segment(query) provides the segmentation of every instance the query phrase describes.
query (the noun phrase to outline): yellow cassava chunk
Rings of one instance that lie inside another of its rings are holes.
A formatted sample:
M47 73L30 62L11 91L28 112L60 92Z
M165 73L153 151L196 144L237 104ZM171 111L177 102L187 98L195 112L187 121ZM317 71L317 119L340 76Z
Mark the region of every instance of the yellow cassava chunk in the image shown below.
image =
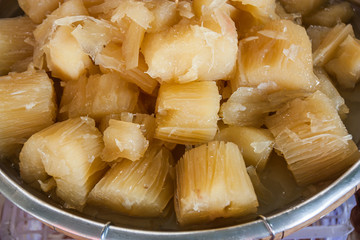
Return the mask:
M318 83L316 89L319 90L327 96L332 101L334 106L338 112L341 119L345 119L347 115L349 112L349 108L346 106L344 98L342 97L334 85L331 79L323 68L316 67L315 69L314 67L314 72L318 78Z
M325 68L330 74L334 76L341 87L346 88L353 88L360 78L360 41L349 34L346 39L340 45L335 54L334 58L328 62L325 66Z
M103 146L102 136L95 126L95 120L85 117L80 117L57 123L31 136L24 146L20 154L20 175L25 182L31 184L35 184L39 181L44 190L51 190L44 183L50 182L52 178L56 181L52 186L56 188L56 193L65 203L65 207L80 210L84 207L88 194L103 174L106 167L106 163L102 161L100 156Z
M257 31L255 35L242 39L239 43L239 50L237 66L237 72L235 77L231 82L234 92L239 86L254 87L260 86L260 88L271 91L278 90L293 90L300 89L309 90L313 88L316 83L316 77L313 72L312 54L311 47L311 43L304 28L288 20L275 20L267 23L262 30Z
M122 45L110 42L96 57L95 63L100 66L101 71L105 73L107 72L116 71L122 79L135 84L145 92L149 94L153 94L155 89L158 85L158 81L149 76L147 73L148 68L142 56L140 54L138 61L138 67L130 69L126 69L125 62L122 51Z
M17 62L24 60L30 63L32 57L33 51L33 46L29 42L34 41L34 39L32 31L34 30L35 26L32 22L29 17L19 17L15 18L4 18L0 19L0 76L5 75L12 70L14 70L13 67ZM25 69L20 69L25 71L27 67L25 65Z
M289 168L299 185L306 185L334 178L350 167L354 162L358 160L359 154L357 147L348 133L335 108L332 101L326 95L317 90L315 93L303 100L299 99L295 99L271 116L267 118L266 125L275 137L275 147L284 157L287 162Z
M162 215L165 208L170 200L173 196L173 180L171 177L171 167L168 162L172 158L170 152L165 148L154 145L149 147L144 156L138 161L133 162L129 160L125 159L115 164L98 183L91 192L88 199L89 204L102 208L107 208L117 212L132 216L151 217Z
M41 23L44 18L54 10L59 7L60 3L64 2L62 1L64 0L18 0L18 3L21 8L26 14L26 15L30 17L33 22L38 24Z
M109 127L106 128L104 132L104 142L105 146L102 155L102 159L107 162L111 162L120 158L126 158L132 161L136 161L140 159L144 154L149 145L149 141L145 137L140 129L140 125L130 122L121 121L110 119L109 122Z
M231 1L233 5L240 9L248 12L257 19L258 19L263 22L266 22L272 19L277 19L278 17L275 12L276 6L275 0L255 0L257 1L251 0L233 0Z
M106 74L91 75L88 79L84 76L77 81L69 81L65 83L63 94L60 105L60 117L64 119L81 116L89 116L98 121L103 117L110 114L133 111L136 105L139 93L138 88L134 85L123 80L115 73L110 73Z
M0 150L0 157L7 156L17 155L23 143L33 134L53 124L55 120L57 108L55 102L55 93L52 82L46 73L42 71L29 70L21 73L10 73L9 75L0 77Z
M52 37L58 25L56 22L59 19L70 16L75 16L82 15L80 16L88 15L87 9L85 7L82 0L68 0L59 6L58 8L45 18L43 22L37 26L33 33L34 33L35 43L34 54L33 59L35 68L43 69L45 68L44 51L49 41ZM70 38L67 42L73 42Z
M92 63L89 57L82 49L80 45L72 34L71 34L74 28L69 26L60 26L50 40L45 49L47 65L53 76L61 79L66 81L71 80L77 81L86 71L90 67Z
M265 167L271 152L272 152L274 144L274 138L271 133L268 129L264 129L251 127L231 126L220 130L215 139L219 141L232 142L236 144L239 148L241 152L245 162L246 166L253 166L258 172L262 172Z
M339 24L338 24L329 31L320 43L316 50L314 51L313 56L313 62L314 66L322 66L324 65L333 58L339 45L346 39L348 35L354 36L354 32L351 24L346 25L342 23L341 23Z
M237 146L233 143L229 143L214 141L187 151L180 160L176 166L176 176L175 209L178 222L183 225L207 222L222 217L234 217L256 212L258 203L251 181L246 171L245 163Z
M156 105L156 119L157 127L155 133L155 138L170 142L185 144L193 144L206 142L213 139L217 130L217 125L220 97L216 83L212 81L198 81L184 84L162 84L160 87Z
M211 25L216 25L220 32L211 29L196 22L185 20L167 30L155 33L146 34L141 49L149 68L147 72L152 78L158 78L162 82L173 82L184 83L199 80L211 80L228 79L233 70L236 61L237 41L237 35L234 23L230 17L223 11L218 10L212 16Z

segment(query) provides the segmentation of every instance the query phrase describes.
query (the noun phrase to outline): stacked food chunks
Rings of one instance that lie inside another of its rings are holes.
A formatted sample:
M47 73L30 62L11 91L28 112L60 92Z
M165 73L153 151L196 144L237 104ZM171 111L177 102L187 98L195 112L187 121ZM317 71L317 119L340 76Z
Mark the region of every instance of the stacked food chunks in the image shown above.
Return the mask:
M354 13L349 3L329 3L325 0L310 1L266 0L253 1L241 0L179 0L87 0L47 1L19 0L19 4L27 16L0 20L0 74L7 75L0 77L0 157L8 159L19 158L20 175L25 182L45 192L55 192L67 208L74 208L81 211L88 206L137 217L165 217L174 206L178 223L183 226L206 223L219 218L233 218L257 213L263 204L270 205L272 193L264 181L267 177L281 179L294 179L299 186L307 186L336 178L359 159L358 149L342 122L349 111L336 87L353 88L360 78L360 44L348 22ZM291 171L292 176L285 178L273 173L275 167L275 172ZM286 163L288 170L276 170L275 162Z

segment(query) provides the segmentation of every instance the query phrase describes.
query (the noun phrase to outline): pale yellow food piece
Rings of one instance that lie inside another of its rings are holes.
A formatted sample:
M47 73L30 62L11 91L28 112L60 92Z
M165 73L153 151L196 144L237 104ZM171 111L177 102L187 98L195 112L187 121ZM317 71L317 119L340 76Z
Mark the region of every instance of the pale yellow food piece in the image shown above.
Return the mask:
M48 42L56 29L55 21L61 18L69 16L88 15L87 9L85 7L82 0L69 0L60 5L58 8L49 15L47 17L42 23L37 26L33 33L34 35L35 41L34 54L33 59L35 67L41 69L46 68L44 57L44 50Z
M88 203L96 206L100 208L108 208L117 212L132 216L149 217L155 217L163 214L165 208L170 200L173 196L173 180L171 176L171 169L169 162L172 157L170 152L164 148L157 146L150 146L144 157L137 161L133 162L125 159L112 167L94 188L91 192L88 199Z
M318 9L324 4L326 3L326 0L300 0L302 1L296 0L280 0L280 3L283 5L287 12L292 13L299 13L303 15L306 15Z
M140 159L144 154L149 145L149 141L145 137L140 129L140 125L135 123L116 120L110 118L109 123L109 127L106 128L104 132L104 138L103 136L105 146L102 155L102 160L107 162L111 162L119 159L120 158L124 158L128 159L132 161L136 161Z
M18 17L16 18L4 18L0 19L0 76L5 75L12 70L12 66L18 62L24 59L31 59L33 52L33 47L30 43L34 41L34 38L32 32L36 26L32 22L29 17ZM27 66L25 66L19 69L21 70L26 71Z
M111 42L121 42L125 39L124 33L110 22L102 19L98 19L90 17L84 16L81 17L75 16L73 17L68 17L61 20L64 21L68 19L68 25L74 26L75 28L71 33L76 39L84 52L87 54L95 61L98 56L105 46Z
M342 97L334 85L332 81L323 68L316 67L318 68L314 68L314 73L317 75L318 79L318 83L316 89L319 90L325 94L329 98L330 98L333 103L334 106L338 112L340 117L344 120L349 112L349 108L346 106L344 98Z
M228 100L221 105L220 112L219 114L225 124L239 126L246 126L261 127L264 123L265 117L271 112L275 111L292 99L298 98L303 98L309 95L312 91L301 90L280 90L275 92L269 91L275 86L267 85L266 88L240 87L234 92L232 94Z
M354 32L351 24L346 25L342 23L340 23L334 27L329 31L321 42L320 44L313 54L313 62L314 66L322 66L326 64L329 60L333 58L336 51L339 45L346 39L348 35L354 36Z
M165 31L147 34L144 38L141 50L149 67L147 73L154 78L158 78L162 82L171 82L184 83L199 80L211 80L228 79L232 72L236 61L237 41L237 35L235 26L233 20L223 11L219 10L214 12L211 19L208 19L206 23L202 23L191 21L184 19L178 24Z
M212 140L216 134L220 97L216 83L212 81L197 81L185 84L162 84L159 90L156 106L156 119L157 127L155 133L155 138L170 142L185 144L194 144L206 142Z
M76 81L70 81L65 83L64 89L60 105L60 118L63 119L71 118L81 116L89 116L98 121L103 117L110 114L125 112L132 112L136 105L139 93L138 88L133 84L125 81L120 78L118 74L114 73L110 73L106 74L91 75L89 78L83 77Z
M137 67L132 69L126 70L125 62L122 51L122 45L111 42L96 56L95 63L100 66L101 70L105 73L113 71L116 71L122 79L135 84L145 92L149 94L153 94L155 89L158 85L158 81L147 74L147 70L148 68L142 56L140 55Z
M21 148L23 143L33 134L53 124L55 120L57 108L55 102L55 94L52 81L45 72L30 70L22 73L10 73L9 75L0 77L0 136L0 158L5 157L16 156Z
M178 11L180 16L184 18L190 19L194 17L195 15L191 2L190 2L186 0L180 0L178 3L177 7L177 11Z
M273 110L270 106L267 95L263 90L255 88L245 87L239 87L230 97L226 102L221 105L220 112L219 114L225 124L241 126L249 126L260 127L264 122L265 117L269 112Z
M115 23L121 30L125 32L124 38L122 42L122 56L127 70L133 69L138 66L139 58L139 52L140 46L144 37L145 31L150 27L150 23L153 21L154 17L151 11L146 6L145 2L141 1L127 0L121 1L117 1L117 4L115 4L111 1L105 1L104 3L92 8L93 9L95 8L96 12L101 13L107 14L110 21ZM106 8L109 7L110 9Z
M296 24L289 20L275 20L267 23L262 30L257 31L255 34L239 41L239 48L237 64L237 69L235 77L230 81L234 92L239 86L252 87L258 87L269 91L284 90L296 90L300 89L309 90L313 88L316 83L316 77L313 72L313 67L311 47L311 43L304 28Z
M268 129L264 129L251 127L231 126L220 130L220 132L216 135L215 139L219 141L231 142L236 144L239 148L241 152L245 162L246 166L253 166L258 172L262 172L266 165L271 152L272 152L274 144L274 138Z
M154 116L153 115L145 114L138 113L134 114L126 112L122 112L124 113L121 113L121 120L123 121L135 123L140 125L140 129L143 134L148 140L152 140L153 136L154 136L155 130L156 125Z
M38 180L43 190L49 190L53 187L56 187L56 193L65 203L65 207L70 208L74 208L81 211L85 204L87 196L90 191L100 178L106 169L106 163L102 161L100 157L103 146L102 136L95 126L95 122L90 118L82 117L80 118L74 118L63 122L59 122L31 136L24 146L20 154L20 174L23 180L29 184L36 184ZM47 185L52 177L55 181L55 184Z
M82 49L80 45L71 33L75 28L68 26L60 26L56 31L49 41L45 48L46 58L48 68L51 72L52 76L59 78L65 81L78 81L81 75L85 74L87 69L92 65L91 59L89 57Z
M256 212L258 203L251 181L247 173L244 161L236 144L215 141L192 149L186 152L176 165L176 180L175 203L175 209L178 222L183 225L207 222L222 217L234 217Z
M314 52L320 45L320 44L329 32L330 32L331 28L323 26L310 25L306 30L309 37L311 41L312 45L312 51Z
M134 123L139 125L142 133L146 138L146 139L151 141L153 137L155 132L156 124L155 119L153 115L139 113L135 113L123 112L119 114L111 114L106 116L101 119L99 126L100 131L104 133L105 129L109 126L109 120L111 119L120 120L126 122Z
M103 19L110 20L113 12L117 7L120 1L118 0L87 0L83 2L85 3L84 4L89 6L88 9L89 12L91 16L95 16L94 17ZM86 3L89 1L94 1L94 3Z
M140 26L144 29L148 29L149 28L151 23L154 19L154 15L153 14L146 6L144 1L126 0L122 0L124 1L117 1L116 5L116 9L114 9L112 13L111 20L113 22L120 23L123 19L123 18L127 17Z
M342 1L342 2L331 5L302 18L305 25L318 25L323 26L332 27L339 23L348 23L354 14L354 11L350 3L346 1Z
M59 7L59 5L64 1L62 0L18 0L18 3L20 7L25 13L33 22L38 24L42 22L45 17L57 8Z
M278 17L275 12L276 6L275 0L232 0L231 3L235 6L240 9L248 12L252 15L257 19L261 20L262 22L266 22L272 19L277 19Z
M340 86L344 88L354 88L355 84L357 84L360 78L360 41L349 34L346 39L342 42L337 50L333 59L328 62L325 66L325 68L329 74L333 75L336 79Z
M214 12L215 9L218 9L224 6L224 4L228 1L224 0L215 0L217 1L209 0L193 0L192 3L193 10L196 16L199 17L210 15Z
M287 161L288 167L293 174L298 184L302 186L318 182L335 178L351 166L354 162L358 160L359 154L357 147L352 140L338 114L331 100L324 94L317 90L314 94L303 100L299 99L295 99L271 116L267 118L266 125L275 137L275 149L281 153Z
M132 21L127 31L127 32L126 36L122 45L122 54L124 57L126 68L127 70L132 69L138 67L139 61L139 50L145 34L145 29L134 21Z
M257 19L247 11L235 8L235 11L231 11L230 15L234 22L237 30L239 40L247 37L253 35L256 31L261 29L264 27L264 23L258 19Z
M148 8L152 13L154 17L154 19L150 22L150 26L147 30L147 32L157 32L165 30L174 25L180 20L181 10L179 9L179 5L183 6L186 1L179 1L179 3L174 2L176 1L166 0L152 0L145 3Z

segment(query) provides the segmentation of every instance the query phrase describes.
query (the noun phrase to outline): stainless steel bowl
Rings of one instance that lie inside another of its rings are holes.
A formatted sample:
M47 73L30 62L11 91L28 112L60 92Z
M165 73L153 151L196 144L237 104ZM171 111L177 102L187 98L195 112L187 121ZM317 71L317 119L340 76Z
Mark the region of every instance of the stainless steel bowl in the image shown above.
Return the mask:
M46 196L27 185L21 180L18 173L10 163L0 159L0 192L20 208L34 216L54 229L65 233L73 237L83 239L169 239L173 240L182 239L200 239L213 240L222 239L226 240L243 239L280 239L303 227L307 226L334 209L355 193L360 185L360 161L329 186L320 192L305 201L300 202L294 202L292 206L285 209L281 209L276 212L245 223L225 227L202 230L186 231L164 231L144 230L127 226L114 225L108 222L92 218L87 215L67 209L62 208L62 206ZM349 106L352 111L348 120L350 124L351 133L360 136L360 127L358 123L360 115L360 97ZM21 14L21 10L17 7L17 1L13 0L0 0L0 17L9 17ZM354 26L356 30L359 22L357 14Z

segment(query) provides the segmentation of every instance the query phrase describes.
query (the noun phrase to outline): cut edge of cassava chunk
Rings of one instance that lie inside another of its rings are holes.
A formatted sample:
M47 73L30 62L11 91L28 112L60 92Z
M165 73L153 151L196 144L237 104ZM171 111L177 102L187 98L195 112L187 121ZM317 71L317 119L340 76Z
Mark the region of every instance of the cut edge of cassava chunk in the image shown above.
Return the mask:
M344 171L350 167L359 157L359 152L356 146L341 120L332 102L326 95L317 90L315 93L303 100L299 99L295 99L271 116L267 118L266 125L275 137L275 147L284 157L287 162L288 167L293 174L298 184L302 186L337 177Z
M125 36L121 29L115 26L110 22L103 19L97 19L93 17L89 16L69 16L58 20L54 23L70 26L74 26L75 28L71 33L75 38L81 47L83 51L91 57L94 61L103 49L108 44L112 41L115 42L120 42L124 40Z
M321 42L320 44L313 54L313 62L314 66L322 66L326 64L329 60L333 58L336 51L339 45L346 39L348 35L354 36L354 32L352 27L353 26L349 24L345 25L344 23L340 23L335 26L329 31Z
M335 57L326 64L325 68L330 74L334 76L339 84L343 88L354 88L355 84L359 81L360 77L360 41L349 34L346 39L342 42L335 53Z
M320 44L332 28L327 27L323 26L310 25L306 30L309 37L311 41L312 45L312 51L315 52L320 45Z
M122 44L122 54L124 58L126 67L127 71L128 70L138 67L139 61L139 53L140 47L144 37L146 31L143 27L136 23L137 22L132 21L130 24L129 28L128 28L126 36Z
M232 4L236 7L240 9L248 12L257 19L258 19L263 22L266 22L272 19L277 19L278 17L276 13L275 14L276 4L275 0L259 0L255 1L249 0L232 0L231 3Z
M100 74L92 75L88 78L84 76L77 81L66 81L60 105L60 110L59 115L60 119L64 119L81 116L89 116L93 118L97 121L100 121L102 117L105 117L106 115L124 112L132 112L136 106L139 93L138 88L133 84L123 80L121 78L115 71L114 73Z
M141 49L148 67L147 73L152 77L156 79L158 78L160 82L183 83L199 80L211 80L228 79L232 72L236 62L237 40L237 34L234 22L224 11L216 10L206 22L209 26L209 28L205 26L205 22L200 22L193 20L188 20L184 19L169 29L161 32L145 34ZM216 29L213 30L214 25Z
M266 23L264 27L253 35L239 41L239 47L237 65L235 77L231 81L231 85L234 92L239 86L250 87L260 87L266 90L272 91L281 90L295 90L299 89L310 90L316 85L316 77L313 72L313 68L311 44L305 29L289 20L274 20Z
M20 7L25 13L33 22L38 24L42 22L44 18L54 10L60 6L58 5L64 1L62 0L48 0L44 1L32 0L18 0L18 3Z
M219 114L225 124L231 125L242 126L249 126L260 127L264 122L265 116L272 110L270 107L267 96L261 89L249 87L240 87L235 91L234 91L228 100L221 105L220 112Z
M109 122L109 126L105 129L103 138L105 147L102 153L102 160L107 162L111 162L116 160L120 158L124 158L128 159L132 161L136 161L140 159L144 154L149 145L149 141L145 137L140 129L140 125L135 123L116 120L110 118Z
M270 93L269 89L274 88L269 83L265 88L259 87L240 87L234 92L232 94L228 100L221 105L220 112L219 114L225 124L239 126L247 126L260 127L264 124L265 118L269 113L275 111L292 99L299 98L303 98L309 95L312 91L301 90L281 90Z
M250 179L246 171L245 163L237 146L233 143L229 143L214 141L187 151L179 161L176 166L175 210L178 222L182 225L201 223L211 221L217 218L225 217L234 217L256 212L258 204L256 195Z
M151 141L153 138L155 132L156 124L154 115L139 113L121 112L123 113L117 114L111 114L106 116L101 119L99 126L100 131L104 133L105 129L109 126L109 120L112 119L119 120L127 122L134 123L139 125L141 131L146 138L147 140Z
M55 24L56 19L57 20L68 16L89 15L84 5L82 0L68 0L62 4L55 10L49 15L45 18L43 22L36 27L33 33L34 34L35 42L34 53L33 57L34 65L37 68L42 69L46 68L46 62L44 56L45 52L44 51L50 39L54 33L57 28L57 24Z
M164 212L165 208L173 196L173 180L171 176L172 168L169 163L172 157L170 152L164 148L157 145L150 145L144 156L138 161L133 162L129 160L125 159L115 164L98 183L91 192L88 199L88 204L97 206L101 208L107 208L117 212L132 216L149 217L161 216Z
M334 4L314 12L309 15L303 17L303 23L306 25L318 25L323 26L332 27L339 23L339 22L348 23L353 16L354 15L354 11L351 5L351 3L344 1L340 1L342 2L334 3Z
M0 156L12 156L17 155L23 143L33 134L53 124L56 118L57 108L55 101L55 93L52 81L44 71L37 71L29 69L30 70L20 73L11 73L8 75L0 77L0 127Z
M32 32L35 28L35 24L31 21L29 17L23 16L22 17L10 18L1 18L0 21L0 76L8 74L18 62L27 59L31 59L33 52L33 47L31 44L34 40L33 34ZM16 69L25 71L27 68L27 66L23 66L23 67ZM27 60L27 64L31 61Z
M20 154L20 174L23 180L29 184L39 182L43 190L51 190L43 184L49 182L52 177L55 181L56 193L65 203L65 207L70 208L74 208L81 211L86 202L87 195L99 180L106 169L106 163L102 161L100 156L103 148L102 136L95 126L95 120L85 117L79 117L56 123L45 129L32 135L25 144Z
M165 30L177 23L180 19L181 14L186 11L186 6L184 5L185 1L180 1L176 2L169 0L153 0L146 3L146 5L150 10L155 18L150 22L150 26L147 30L147 32L157 32ZM191 6L188 1L188 6L190 6L191 11Z
M141 89L148 94L153 94L155 89L158 85L158 81L147 74L148 67L147 66L142 55L139 56L138 63L138 67L127 70L125 66L125 61L122 55L122 45L111 42L104 47L102 51L98 54L94 62L101 67L99 68L105 73L111 71L115 71L125 80L133 83L137 85Z
M156 105L156 119L157 127L155 131L155 138L169 142L184 144L194 144L206 142L213 139L217 130L217 126L220 97L215 81L197 81L184 84L162 84L160 87Z
M232 142L236 144L241 152L245 162L246 166L253 166L259 173L262 172L266 165L269 157L273 149L274 143L274 138L269 130L260 128L249 127L233 126L228 127L220 130L220 132L216 135L215 139L219 141Z
M338 112L340 117L344 120L349 112L349 108L346 106L344 98L342 97L334 85L332 81L324 69L320 67L315 67L313 72L317 75L319 84L318 82L316 89L319 90L325 94L332 101L334 106Z
M46 57L47 66L51 72L52 76L59 78L65 81L72 80L77 81L81 75L85 74L87 70L92 64L92 62L88 55L83 51L80 45L76 39L72 34L75 29L71 26L62 25L64 26L59 26L55 32L50 39L48 43L44 48L45 53Z
M194 14L199 18L203 16L210 15L215 11L213 10L223 7L226 2L226 0L211 1L212 0L193 0L192 2L192 6Z

